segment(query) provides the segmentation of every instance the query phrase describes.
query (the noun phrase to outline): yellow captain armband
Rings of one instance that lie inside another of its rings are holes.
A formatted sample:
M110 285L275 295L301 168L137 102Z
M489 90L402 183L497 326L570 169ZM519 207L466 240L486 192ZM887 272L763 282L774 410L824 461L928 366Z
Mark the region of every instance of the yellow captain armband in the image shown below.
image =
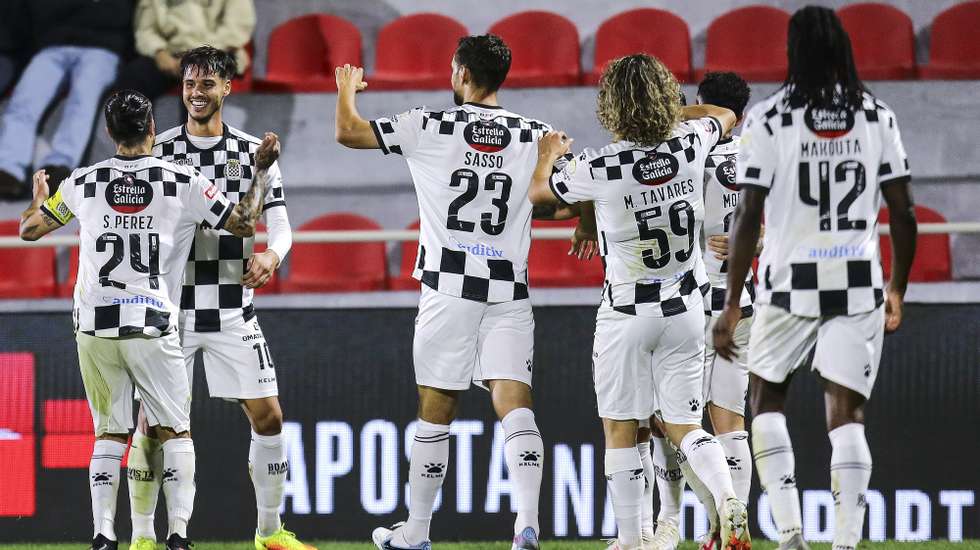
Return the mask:
M61 192L60 187L54 195L48 197L39 209L47 216L62 225L66 224L74 218L74 214L70 210L64 201Z

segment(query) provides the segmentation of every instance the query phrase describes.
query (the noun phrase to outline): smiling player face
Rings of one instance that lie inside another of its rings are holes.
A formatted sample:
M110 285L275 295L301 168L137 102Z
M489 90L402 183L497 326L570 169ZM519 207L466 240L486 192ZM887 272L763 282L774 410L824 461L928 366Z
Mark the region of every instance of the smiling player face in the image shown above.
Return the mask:
M216 112L220 111L224 97L230 93L230 81L214 74L204 74L195 67L187 67L182 83L182 99L190 117L199 123L206 124Z

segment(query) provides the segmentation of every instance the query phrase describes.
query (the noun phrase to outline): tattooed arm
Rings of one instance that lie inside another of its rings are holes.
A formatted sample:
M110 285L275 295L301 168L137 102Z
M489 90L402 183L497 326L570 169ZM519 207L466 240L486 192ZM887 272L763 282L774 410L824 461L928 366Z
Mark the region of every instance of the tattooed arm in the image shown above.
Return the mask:
M250 187L239 203L234 206L231 213L222 228L235 235L242 238L255 236L255 227L262 213L264 199L269 182L268 170L280 155L280 145L276 134L267 131L260 147L255 154L257 172Z
M38 170L33 177L33 199L26 210L22 213L19 232L22 240L29 241L34 241L62 226L71 216L67 209L60 200L60 195L56 195L60 207L56 210L63 210L63 212L56 212L52 215L64 214L66 218L65 222L56 219L42 207L49 198L49 188L47 182L49 177L44 170Z

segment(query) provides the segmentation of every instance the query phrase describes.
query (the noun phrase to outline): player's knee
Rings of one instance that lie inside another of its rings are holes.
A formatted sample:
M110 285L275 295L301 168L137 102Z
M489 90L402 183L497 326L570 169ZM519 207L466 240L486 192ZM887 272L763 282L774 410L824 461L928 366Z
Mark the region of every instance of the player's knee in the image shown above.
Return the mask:
M128 443L128 433L116 434L110 434L106 433L108 434L103 434L96 437L97 440L106 440L113 441L124 444Z
M258 435L276 435L281 433L283 424L283 416L281 410L276 408L267 410L262 415L257 415L252 419L253 429Z

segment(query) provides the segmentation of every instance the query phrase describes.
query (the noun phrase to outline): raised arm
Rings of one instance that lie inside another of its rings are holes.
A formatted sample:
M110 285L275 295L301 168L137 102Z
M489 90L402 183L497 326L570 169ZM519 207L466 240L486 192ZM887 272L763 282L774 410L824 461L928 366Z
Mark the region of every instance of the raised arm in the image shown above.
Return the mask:
M544 135L538 142L538 154L536 167L533 173L528 195L530 202L536 206L551 205L559 203L559 199L550 188L550 179L553 172L555 162L563 155L569 152L571 144L574 140L562 132L551 131Z
M363 81L363 68L354 67L348 64L341 67L336 67L335 72L338 91L335 121L335 138L337 142L349 148L362 149L377 149L381 147L375 134L370 122L361 117L357 110L355 101L356 93L367 88L367 83Z
M19 231L21 239L28 241L35 241L63 225L43 211L41 207L48 198L49 194L49 189L47 181L49 177L43 169L36 172L33 177L33 198L27 209L22 213Z
M697 105L689 105L681 108L681 120L690 120L708 117L714 117L722 126L722 136L726 135L733 129L737 122L737 118L733 111L727 108L706 104L701 104Z
M256 224L262 212L263 202L269 182L269 169L278 158L280 153L280 146L277 134L267 132L255 155L257 171L252 184L246 193L233 208L231 213L222 228L239 237L245 238L254 236Z
M907 287L910 271L917 245L917 223L909 183L911 179L907 176L888 183L882 187L882 193L889 211L889 222L892 247L892 257L891 276L886 289L886 319L885 328L886 332L895 332L901 323L904 297Z

